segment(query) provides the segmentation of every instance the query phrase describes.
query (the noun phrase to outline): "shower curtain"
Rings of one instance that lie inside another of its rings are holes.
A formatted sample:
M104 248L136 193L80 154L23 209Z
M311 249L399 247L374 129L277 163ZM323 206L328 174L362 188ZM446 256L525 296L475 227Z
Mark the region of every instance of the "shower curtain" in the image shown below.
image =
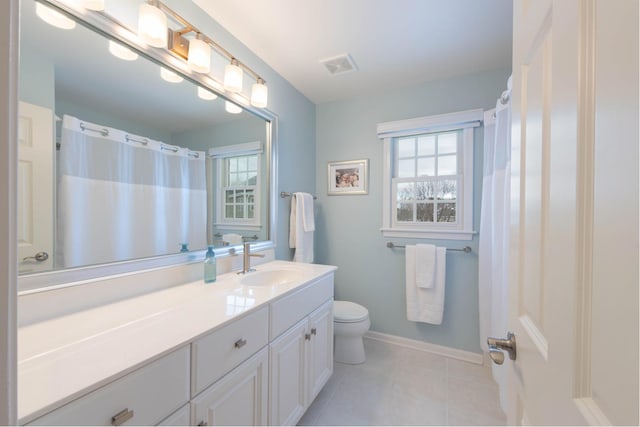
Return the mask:
M66 114L63 119L58 162L58 196L56 262L59 267L73 267L147 257L179 252L181 243L200 249L206 246L206 212L205 153L192 151L99 125L82 121Z
M510 205L511 102L510 104L511 78L508 79L508 88L497 101L495 110L485 111L484 124L484 156L483 179L479 244L479 294L480 340L483 351L488 352L486 341L488 336L497 337L506 336L508 315L507 286L508 286ZM507 407L506 394L506 368L492 364L493 377L499 385L501 406L505 412Z

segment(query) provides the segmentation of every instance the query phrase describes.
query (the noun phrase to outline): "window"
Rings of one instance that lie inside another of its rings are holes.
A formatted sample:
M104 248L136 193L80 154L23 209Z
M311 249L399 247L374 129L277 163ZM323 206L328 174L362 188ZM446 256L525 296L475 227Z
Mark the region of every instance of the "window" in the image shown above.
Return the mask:
M482 109L378 124L378 134L384 143L384 157L383 226L381 230L386 237L425 238L471 240L473 233L472 227L473 215L473 129L480 125L483 115Z
M257 230L260 226L260 207L262 146L260 142L256 142L229 146L211 148L209 153L215 162L214 184L215 188L214 207L215 217L213 221L216 227L220 229L249 230Z
M223 161L223 201L222 199L223 222L241 222L247 220L253 220L255 217L255 195L257 190L258 170L258 154L247 155L225 158Z

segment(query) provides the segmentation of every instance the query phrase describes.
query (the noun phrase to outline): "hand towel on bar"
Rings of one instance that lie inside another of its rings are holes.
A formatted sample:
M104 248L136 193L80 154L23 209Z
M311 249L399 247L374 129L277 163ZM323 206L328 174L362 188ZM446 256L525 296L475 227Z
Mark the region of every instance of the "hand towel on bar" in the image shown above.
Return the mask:
M435 276L434 287L429 289L416 287L416 267L415 246L407 245L406 250L406 293L407 317L410 321L434 324L438 325L442 323L444 306L445 290L446 248L442 247L436 247Z
M235 233L230 233L226 234L222 234L222 240L229 243L231 245L242 244L243 242L242 235Z
M314 256L313 250L314 244L314 229L315 231L313 204L313 196L307 193L296 192L292 194L290 221L290 231L289 246L296 249L294 256L293 261L300 262L312 263ZM307 225L305 228L305 221Z
M415 250L415 261L416 285L420 288L433 288L435 283L436 251L435 245L427 244L417 244Z

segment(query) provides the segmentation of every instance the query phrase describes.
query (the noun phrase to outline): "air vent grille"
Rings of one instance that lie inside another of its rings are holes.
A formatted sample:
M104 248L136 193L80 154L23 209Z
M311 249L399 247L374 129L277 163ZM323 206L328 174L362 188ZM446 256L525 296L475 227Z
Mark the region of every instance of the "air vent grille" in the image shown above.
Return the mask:
M348 53L343 55L337 56L320 61L325 67L331 75L341 74L357 70L357 67L351 56Z

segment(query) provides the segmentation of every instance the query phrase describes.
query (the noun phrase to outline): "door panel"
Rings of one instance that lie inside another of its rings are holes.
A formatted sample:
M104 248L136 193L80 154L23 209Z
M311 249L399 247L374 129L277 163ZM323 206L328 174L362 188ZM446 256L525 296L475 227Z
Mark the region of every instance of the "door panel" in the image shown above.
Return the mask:
M633 0L522 0L514 3L511 241L509 304L509 326L516 335L517 359L508 365L510 398L508 424L638 424L638 2Z

